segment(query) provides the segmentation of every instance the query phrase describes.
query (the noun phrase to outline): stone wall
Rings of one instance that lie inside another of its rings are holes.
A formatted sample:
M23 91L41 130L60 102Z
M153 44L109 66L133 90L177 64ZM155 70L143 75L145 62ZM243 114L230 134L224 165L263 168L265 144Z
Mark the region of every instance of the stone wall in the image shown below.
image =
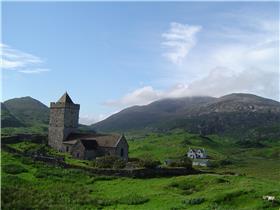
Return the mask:
M47 141L47 135L33 134L16 134L18 135L3 137L1 137L1 144L13 144L24 141L25 140L35 143L45 144Z
M63 151L63 147L62 145L63 141L67 138L70 133L78 131L77 130L78 126L79 110L80 106L77 104L71 104L59 103L61 102L53 103L53 101L50 105L50 112L49 133L49 137L48 144L53 148L59 151Z

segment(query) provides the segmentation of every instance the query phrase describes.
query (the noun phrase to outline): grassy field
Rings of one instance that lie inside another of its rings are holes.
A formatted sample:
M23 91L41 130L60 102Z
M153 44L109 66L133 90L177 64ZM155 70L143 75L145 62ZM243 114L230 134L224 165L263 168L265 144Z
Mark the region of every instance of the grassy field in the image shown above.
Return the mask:
M279 182L273 180L257 179L253 177L208 174L184 176L169 178L137 179L108 177L100 176L93 176L82 171L57 168L34 162L27 158L15 156L2 151L2 209L249 209L279 209L279 204L262 200L262 195L269 195L280 196L280 186Z
M194 134L190 134L180 130L164 134L157 134L153 133L145 136L137 135L132 135L128 137L130 138L129 145L130 157L149 157L163 161L167 159L179 157L187 153L189 148L205 148L214 166L207 170L218 172L232 172L244 174L251 176L270 179L278 180L280 181L280 139L263 141L263 147L257 148L248 148L240 147L234 139L212 135L207 138L200 137L199 135Z
M215 164L210 169L202 169L214 173L166 178L138 179L109 177L103 176L94 176L83 171L53 167L2 151L2 171L1 175L2 187L2 195L1 199L2 209L127 209L159 209L164 210L187 209L220 210L239 209L243 210L280 209L280 180L279 167L280 159L279 155L280 145L278 140L266 140L262 148L247 148L241 147L232 139L215 136L209 136L205 138L179 130L163 134L152 133L147 135L128 135L130 151L130 157L148 157L162 161L166 159L179 157L185 154L189 147L204 147ZM24 151L41 146L27 142L21 142L11 146L19 150ZM66 154L59 154L66 157L68 163L80 165L88 165L83 161L75 160ZM265 195L276 196L277 202L272 203L261 198ZM229 172L239 173L236 175L225 175ZM231 160L226 164L222 164L225 160Z

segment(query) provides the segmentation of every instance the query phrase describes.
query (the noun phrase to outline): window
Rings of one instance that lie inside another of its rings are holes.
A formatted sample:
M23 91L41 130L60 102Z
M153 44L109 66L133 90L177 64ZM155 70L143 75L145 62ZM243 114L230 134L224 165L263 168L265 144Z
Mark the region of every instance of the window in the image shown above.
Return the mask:
M67 145L66 147L66 152L68 152L69 151L69 147Z
M77 152L76 157L79 158L79 153L78 154Z
M124 155L124 150L125 149L121 148L121 157L125 156Z

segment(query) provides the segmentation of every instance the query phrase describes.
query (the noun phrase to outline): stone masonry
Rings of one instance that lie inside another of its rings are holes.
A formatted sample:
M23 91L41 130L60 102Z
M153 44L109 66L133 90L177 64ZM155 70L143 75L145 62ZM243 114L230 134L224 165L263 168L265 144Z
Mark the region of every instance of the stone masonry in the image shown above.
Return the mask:
M67 138L70 133L75 132L77 131L78 125L79 113L80 105L78 104L74 104L70 97L69 96L66 91L66 93L56 102L51 102L50 105L50 116L48 142L51 147L59 151L63 151L63 145L62 147L63 141Z

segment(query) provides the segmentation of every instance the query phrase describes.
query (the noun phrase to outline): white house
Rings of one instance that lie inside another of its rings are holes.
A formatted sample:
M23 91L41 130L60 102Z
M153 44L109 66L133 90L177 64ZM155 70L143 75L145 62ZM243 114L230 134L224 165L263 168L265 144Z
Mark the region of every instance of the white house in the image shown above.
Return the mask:
M189 151L187 152L187 156L192 159L203 159L207 158L207 154L204 148L202 149L195 149L189 148Z

